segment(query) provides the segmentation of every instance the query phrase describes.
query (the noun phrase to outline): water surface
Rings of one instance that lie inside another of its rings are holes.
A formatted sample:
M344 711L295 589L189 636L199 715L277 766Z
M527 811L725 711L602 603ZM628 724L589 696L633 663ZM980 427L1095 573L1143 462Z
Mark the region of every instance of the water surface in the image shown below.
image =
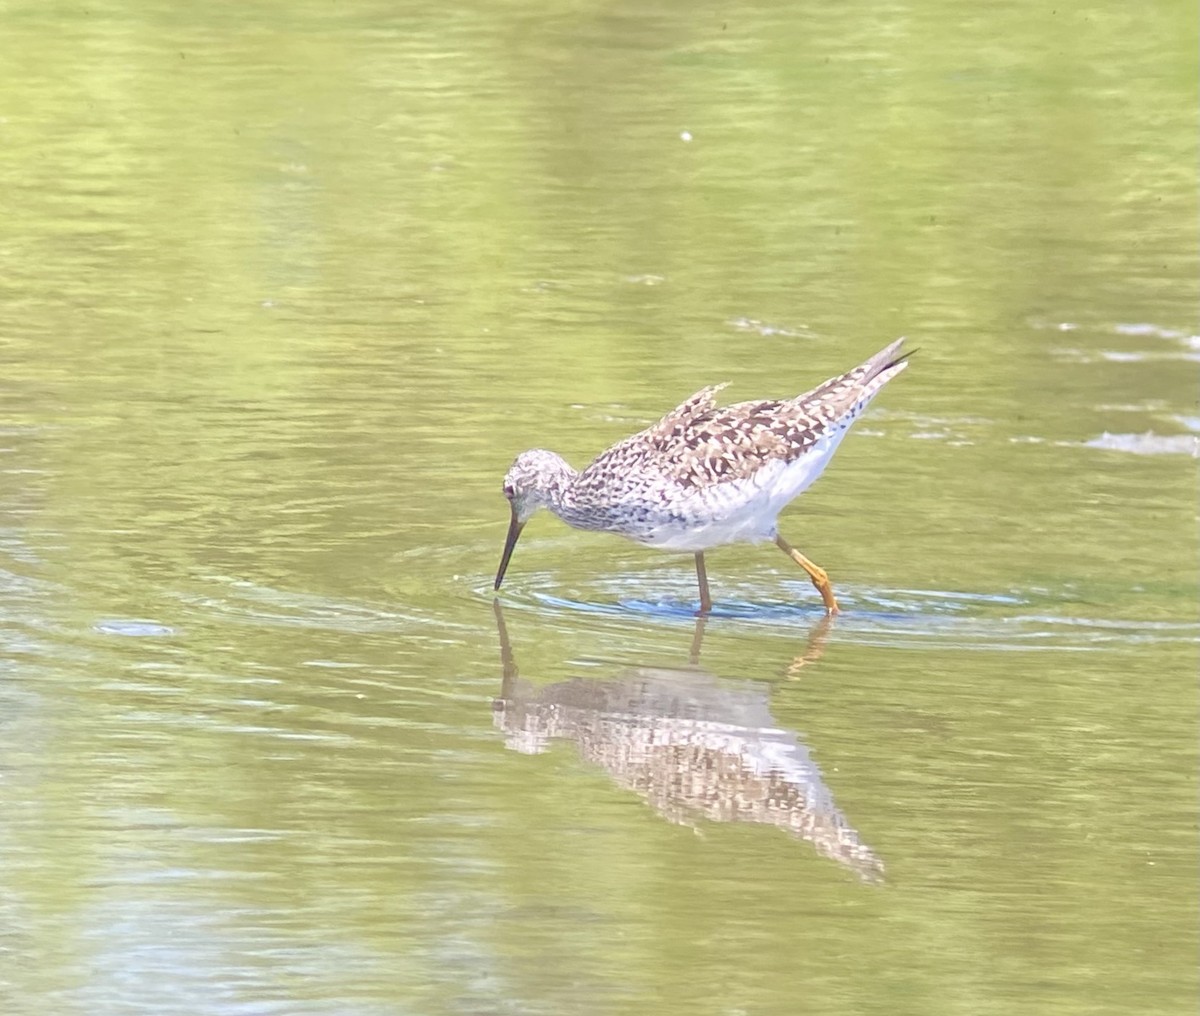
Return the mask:
M10 3L0 44L0 356L0 561L6 594L0 625L0 989L8 1014L843 1014L1186 1013L1196 1006L1196 611L1195 24L1169 7L683 5L439 8L363 2L198 8L103 1L82 6ZM552 446L578 465L709 382L730 381L730 399L789 396L843 370L903 333L919 351L781 525L787 538L829 570L845 613L827 625L808 579L770 545L710 553L715 615L698 627L692 562L537 519L521 540L496 612L490 587L507 519L499 478L526 446Z

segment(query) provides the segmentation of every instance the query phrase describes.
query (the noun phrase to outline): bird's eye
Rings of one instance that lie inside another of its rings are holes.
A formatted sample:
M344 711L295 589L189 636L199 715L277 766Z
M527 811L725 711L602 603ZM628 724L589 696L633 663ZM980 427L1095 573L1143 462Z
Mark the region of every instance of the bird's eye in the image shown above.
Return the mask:
M503 492L505 497L511 500L515 494L515 490L511 484L505 484L503 488Z

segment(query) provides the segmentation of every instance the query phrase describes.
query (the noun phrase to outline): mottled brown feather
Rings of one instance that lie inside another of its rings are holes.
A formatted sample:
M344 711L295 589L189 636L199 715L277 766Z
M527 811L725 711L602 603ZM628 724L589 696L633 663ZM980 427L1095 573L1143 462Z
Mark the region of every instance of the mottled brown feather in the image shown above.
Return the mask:
M898 372L888 370L901 364L900 339L858 367L790 400L742 402L719 408L715 396L725 385L709 386L697 392L650 427L622 441L600 455L581 475L584 487L606 475L649 466L682 487L705 487L751 476L772 460L791 461L800 457L834 429L848 426L875 392Z

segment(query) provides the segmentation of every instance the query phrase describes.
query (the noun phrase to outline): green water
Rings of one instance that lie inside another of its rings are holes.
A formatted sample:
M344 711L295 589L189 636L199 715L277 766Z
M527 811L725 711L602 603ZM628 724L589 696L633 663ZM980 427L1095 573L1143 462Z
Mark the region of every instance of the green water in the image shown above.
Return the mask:
M689 4L116 3L0 5L0 576L0 1006L7 1015L713 1014L717 1016L1193 1013L1197 998L1197 619L1196 22L1183 5ZM535 519L517 548L497 616L490 587L508 517L499 482L513 454L545 444L579 464L707 383L731 380L731 399L789 396L851 366L901 333L919 350L780 528L829 572L846 612L827 627L806 577L769 544L708 554L717 614L697 630L692 561Z

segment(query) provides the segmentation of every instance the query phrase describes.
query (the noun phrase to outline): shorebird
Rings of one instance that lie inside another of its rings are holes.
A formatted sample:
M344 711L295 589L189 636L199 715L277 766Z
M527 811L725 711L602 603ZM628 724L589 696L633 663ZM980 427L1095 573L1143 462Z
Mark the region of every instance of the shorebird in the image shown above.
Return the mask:
M713 609L704 558L705 550L731 543L772 541L809 575L830 615L839 610L827 573L782 538L776 526L780 511L818 479L851 425L883 387L907 366L902 337L853 369L789 400L745 402L719 407L715 398L725 383L701 389L653 425L605 450L585 469L577 472L559 454L539 448L520 453L506 473L502 490L510 503L511 519L494 586L499 590L514 548L527 521L544 506L573 528L614 533L663 550L694 552L702 614Z

